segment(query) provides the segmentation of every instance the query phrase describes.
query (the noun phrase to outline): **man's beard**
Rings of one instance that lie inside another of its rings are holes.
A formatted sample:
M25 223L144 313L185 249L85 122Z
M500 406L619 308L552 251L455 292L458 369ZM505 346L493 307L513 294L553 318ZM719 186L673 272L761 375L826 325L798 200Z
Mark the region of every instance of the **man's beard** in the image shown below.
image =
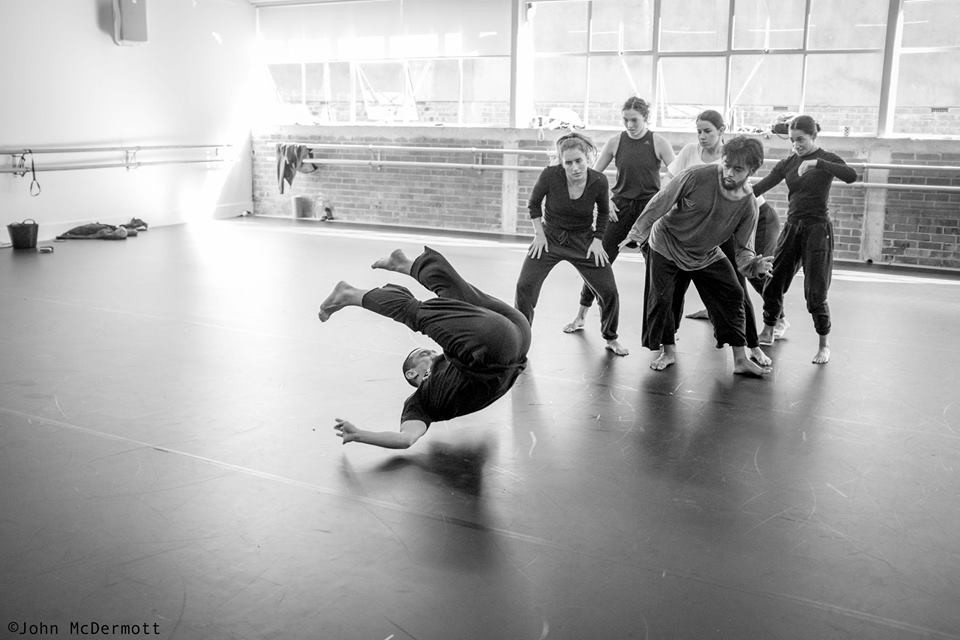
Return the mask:
M721 183L724 189L728 191L735 191L739 189L744 185L745 181L741 182L737 182L732 179L726 178L722 178Z

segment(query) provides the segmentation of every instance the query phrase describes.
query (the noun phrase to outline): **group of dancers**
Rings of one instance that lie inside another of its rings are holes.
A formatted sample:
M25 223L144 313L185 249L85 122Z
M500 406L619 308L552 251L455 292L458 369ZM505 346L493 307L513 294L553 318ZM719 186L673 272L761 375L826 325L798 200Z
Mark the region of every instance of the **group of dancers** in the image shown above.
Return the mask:
M433 339L443 350L415 349L403 361L403 376L416 389L404 404L399 432L363 430L337 417L334 429L344 442L360 442L390 448L407 448L425 434L431 423L471 413L491 404L509 390L525 367L535 309L546 275L561 261L571 264L583 278L577 314L562 330L568 333L584 330L588 311L595 299L600 309L600 329L607 350L619 357L630 353L618 340L619 295L612 265L623 248L639 248L645 259L642 345L657 353L649 367L659 372L676 363L675 337L691 281L707 309L687 317L706 317L712 323L717 348L731 347L735 375L764 376L773 362L760 346L773 344L790 326L783 312L783 298L801 265L804 270L804 296L820 342L812 363L823 365L829 361L830 310L826 299L832 275L833 231L827 206L832 179L854 182L857 173L838 156L817 146L819 126L808 114L795 117L788 126L793 151L752 187L749 180L763 164L764 150L759 140L741 135L724 142L725 123L719 113L708 109L696 117L698 140L675 154L666 139L648 129L649 105L633 96L622 107L624 131L608 141L599 153L589 137L572 131L556 141L558 163L541 171L528 202L535 235L521 268L513 307L468 284L441 254L429 248L412 261L399 249L372 266L412 276L437 296L421 302L406 288L392 284L364 291L341 281L321 305L320 321L347 306L359 306L395 320ZM761 196L785 180L788 190L788 215L782 230L776 212ZM763 327L759 332L747 284L763 296ZM612 190L603 171L614 161L617 177ZM661 167L668 179L661 185Z

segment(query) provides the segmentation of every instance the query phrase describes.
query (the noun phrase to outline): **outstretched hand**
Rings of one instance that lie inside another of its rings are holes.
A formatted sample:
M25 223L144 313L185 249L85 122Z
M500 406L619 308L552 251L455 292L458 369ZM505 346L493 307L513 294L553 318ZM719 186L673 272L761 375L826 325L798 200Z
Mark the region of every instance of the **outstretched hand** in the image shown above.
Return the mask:
M339 418L335 418L336 423L334 429L337 435L342 438L344 445L357 439L358 428L350 422Z
M637 249L643 246L643 241L632 238L628 235L629 236L619 243L618 247L621 252L628 249Z

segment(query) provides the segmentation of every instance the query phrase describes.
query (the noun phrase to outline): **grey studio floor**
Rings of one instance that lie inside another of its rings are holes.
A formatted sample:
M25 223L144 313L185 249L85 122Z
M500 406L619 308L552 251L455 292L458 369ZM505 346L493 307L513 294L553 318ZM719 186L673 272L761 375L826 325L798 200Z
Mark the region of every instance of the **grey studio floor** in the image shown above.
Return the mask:
M734 638L960 638L960 277L838 267L831 291L833 360L825 367L810 364L817 343L798 280L786 299L791 332L768 351L776 362L767 380L734 378L730 353L714 349L709 322L685 320L678 334L679 363L662 373L647 369L651 355L639 346L644 264L629 254L615 265L622 298L621 338L633 353L620 359L605 353L595 310L585 333L570 336L559 330L575 311L579 281L572 267L559 265L546 282L536 316L529 367L509 394L482 412L437 425L408 452L341 444L332 429L336 416L369 428L395 429L408 389L398 371L403 354L429 340L359 308L344 309L324 325L315 317L320 303L340 278L365 288L398 281L425 297L430 294L403 276L369 269L371 261L400 246L412 256L426 243L440 250L476 285L510 301L524 251L522 242L440 235L416 236L379 228L250 218L154 229L125 241L68 241L49 254L0 250L0 621L10 637L69 637L71 624L102 625L117 636L174 638L467 639ZM700 307L691 291L687 310Z

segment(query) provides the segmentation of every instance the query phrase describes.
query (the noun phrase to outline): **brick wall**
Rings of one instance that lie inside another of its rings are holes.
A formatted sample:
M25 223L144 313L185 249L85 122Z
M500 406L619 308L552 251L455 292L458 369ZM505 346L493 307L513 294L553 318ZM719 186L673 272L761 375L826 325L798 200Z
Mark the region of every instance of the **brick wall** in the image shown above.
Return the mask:
M437 229L531 235L526 202L538 172L428 167L401 167L339 164L318 166L316 173L297 175L292 189L280 195L276 177L276 144L288 142L549 150L558 132L546 131L541 141L536 130L445 127L355 126L280 127L254 133L254 214L292 217L292 196L316 197L332 205L338 220ZM867 262L960 270L960 192L899 190L833 183L830 202L835 228L836 259L843 261ZM875 163L960 166L960 142L820 136L820 144L852 164ZM960 173L948 170L930 173L912 169L869 169L857 166L861 181L891 185L912 184L960 187ZM384 161L412 161L502 165L505 156L497 153L481 154L468 151L454 154L426 151L382 150L378 157ZM763 176L776 161L789 153L789 141L775 136L763 139L768 161L758 174ZM350 160L367 162L377 159L374 151L321 149L314 153L332 161ZM785 218L787 192L784 184L767 193L767 199ZM506 163L532 167L544 167L547 159L541 155L517 155ZM665 132L665 136L676 149L696 139L692 133ZM617 130L587 131L598 143L618 134Z
M884 262L935 267L960 268L960 193L947 193L935 191L905 191L891 190L888 195L882 254ZM929 145L925 150L912 149L892 152L893 164L959 166L960 162L960 149L945 150ZM960 171L890 170L890 183L960 187Z

